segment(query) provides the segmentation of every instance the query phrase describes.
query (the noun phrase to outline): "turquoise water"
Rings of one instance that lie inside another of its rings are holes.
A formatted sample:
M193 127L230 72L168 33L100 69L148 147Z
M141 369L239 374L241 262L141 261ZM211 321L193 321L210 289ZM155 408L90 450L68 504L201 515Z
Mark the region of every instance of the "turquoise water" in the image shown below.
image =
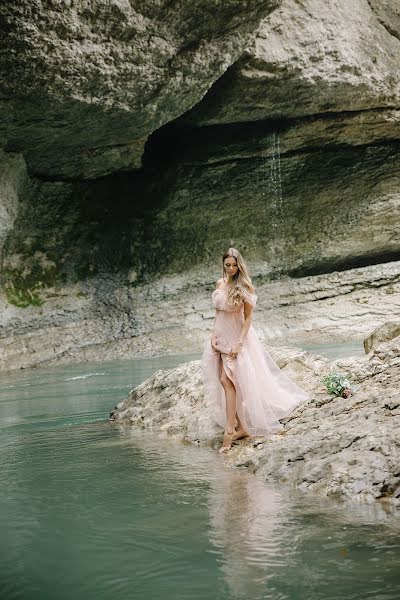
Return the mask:
M363 345L363 340L359 340L357 341L343 342L334 344L330 343L314 344L306 345L308 344L304 344L300 347L302 348L316 354L322 355L330 360L352 356L357 357L366 357L365 351Z
M2 375L0 387L0 598L7 600L121 600L192 600L241 598L281 600L357 599L392 600L400 598L400 528L397 514L383 505L365 506L338 504L291 491L282 486L272 486L243 471L227 468L216 451L186 445L148 432L113 428L107 421L110 410L137 384L158 368L168 368L196 356L189 356L40 369Z

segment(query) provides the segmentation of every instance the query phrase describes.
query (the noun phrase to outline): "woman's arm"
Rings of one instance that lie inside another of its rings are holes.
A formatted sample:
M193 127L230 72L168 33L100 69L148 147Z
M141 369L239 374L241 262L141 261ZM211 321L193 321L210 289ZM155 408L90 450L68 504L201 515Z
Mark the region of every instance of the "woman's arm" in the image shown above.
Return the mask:
M232 358L236 358L242 347L246 336L252 323L253 306L245 301L244 306L244 320L240 336L238 341L233 347L229 355Z
M211 340L211 346L215 348L216 349L215 345L216 343L215 336L215 332L216 316L217 310L215 310L214 325ZM222 288L224 284L224 282L222 278L221 278L217 281L216 286L216 288Z

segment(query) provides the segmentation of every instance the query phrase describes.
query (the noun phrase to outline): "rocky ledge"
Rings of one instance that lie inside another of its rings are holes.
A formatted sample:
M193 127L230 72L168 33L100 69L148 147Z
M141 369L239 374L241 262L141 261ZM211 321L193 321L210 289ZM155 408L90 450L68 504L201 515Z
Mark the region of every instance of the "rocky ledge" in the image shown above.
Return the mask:
M320 356L288 348L267 347L277 364L310 395L308 400L283 421L285 433L264 438L260 437L236 442L224 459L232 466L245 467L270 481L283 482L303 490L313 491L325 496L369 502L377 499L400 504L400 444L398 434L400 423L400 336L385 342L375 331L374 339L379 341L365 357L342 359L331 362ZM222 438L222 432L211 420L204 400L199 361L194 361L169 371L158 371L152 377L130 392L129 397L116 406L109 417L113 424L124 426L136 426L166 433L187 442L218 448ZM355 394L346 399L329 395L321 389L321 377L330 371L351 372L353 382L358 386ZM396 332L396 323L386 328L386 340Z

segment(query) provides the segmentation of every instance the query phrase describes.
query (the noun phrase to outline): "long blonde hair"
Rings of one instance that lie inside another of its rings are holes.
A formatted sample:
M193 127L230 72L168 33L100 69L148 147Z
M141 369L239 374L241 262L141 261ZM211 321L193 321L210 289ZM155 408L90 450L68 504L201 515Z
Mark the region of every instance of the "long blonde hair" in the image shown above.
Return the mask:
M225 269L224 264L226 258L231 257L235 259L237 264L238 270L233 278L233 282L228 285L227 303L231 306L238 306L245 301L249 294L253 294L255 290L252 284L250 275L246 264L242 256L238 250L234 248L229 248L224 254L222 260L223 279L225 280Z

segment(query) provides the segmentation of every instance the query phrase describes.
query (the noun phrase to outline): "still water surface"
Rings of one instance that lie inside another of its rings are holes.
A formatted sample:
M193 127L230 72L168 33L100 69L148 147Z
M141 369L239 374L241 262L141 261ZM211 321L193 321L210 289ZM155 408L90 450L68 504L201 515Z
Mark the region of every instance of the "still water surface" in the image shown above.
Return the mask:
M215 451L185 445L147 432L120 430L108 425L108 412L132 388L158 368L169 368L198 356L181 356L42 369L2 375L0 386L0 599L34 600L211 600L215 599L328 600L394 600L400 598L400 527L397 515L381 506L342 505L267 484L245 471L229 469Z

